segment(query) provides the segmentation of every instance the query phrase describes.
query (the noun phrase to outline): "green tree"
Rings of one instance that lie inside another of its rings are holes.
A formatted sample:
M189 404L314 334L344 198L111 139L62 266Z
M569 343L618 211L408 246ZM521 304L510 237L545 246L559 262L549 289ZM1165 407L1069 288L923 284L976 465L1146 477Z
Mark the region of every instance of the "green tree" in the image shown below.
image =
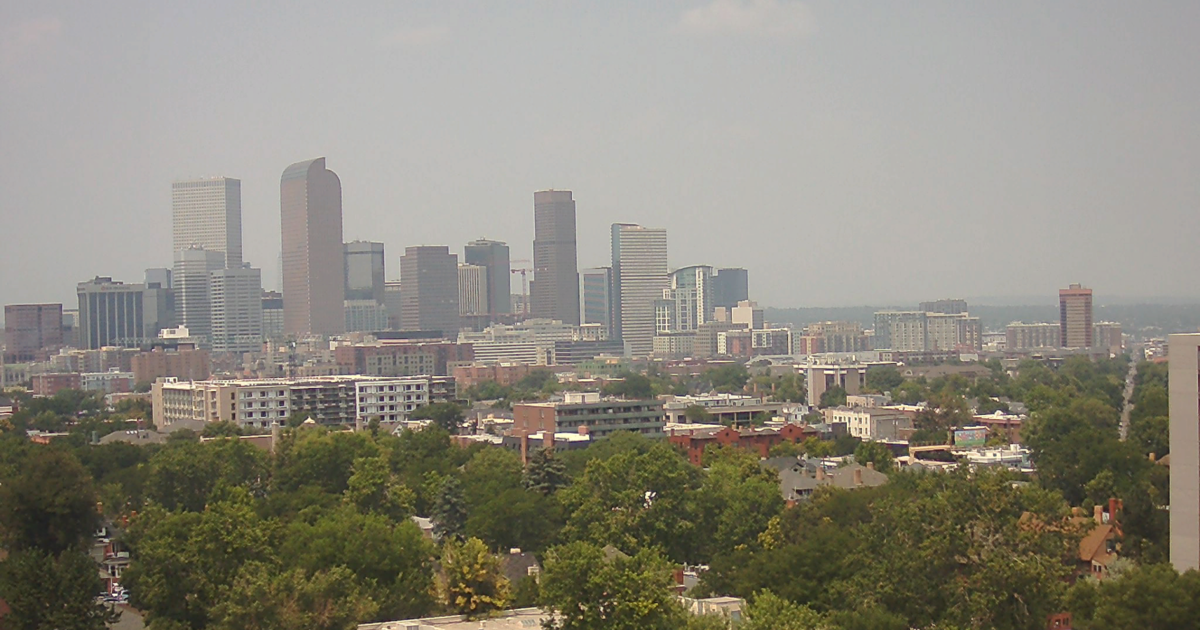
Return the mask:
M515 547L533 550L541 550L553 535L559 521L557 504L539 492L528 490L523 483L523 472L519 456L511 451L493 448L479 451L464 467L460 478L467 515L464 531L464 536L480 538L492 549L505 550Z
M211 610L220 601L242 567L249 562L273 562L275 546L271 544L272 528L255 513L253 500L244 489L231 489L223 499L209 503L202 512L170 512L153 505L135 519L128 532L128 540L133 551L133 561L121 578L130 591L131 604L144 612L151 627L161 624L174 624L200 630L212 623Z
M552 449L543 448L535 451L529 458L529 462L524 473L524 485L528 489L547 496L568 485L569 481L566 471L565 463L557 457Z
M49 447L34 447L23 451L16 473L0 479L0 539L10 552L37 548L53 556L68 550L82 550L98 525L97 495L87 471L69 452Z
M434 549L415 524L408 520L395 522L377 513L362 514L347 506L341 506L323 513L313 521L296 520L288 524L279 547L279 555L288 567L301 569L309 575L344 567L349 569L365 594L379 606L375 620L387 620L420 617L429 613L434 605L431 594L434 585L432 567Z
M484 542L476 538L468 538L462 543L449 539L443 546L441 565L443 574L439 590L444 604L454 612L472 619L486 616L491 612L504 609L510 600L510 586L500 569L499 560L489 552Z
M847 393L845 389L840 386L835 385L825 390L821 395L819 403L819 407L824 408L844 406L847 400Z
M440 538L450 538L461 537L466 527L467 513L462 485L457 478L451 476L445 478L442 482L430 515L433 522L435 534Z
M867 369L865 380L867 388L875 392L882 393L891 391L902 384L905 380L896 366L872 366Z
M146 497L171 510L202 511L218 487L242 487L254 493L261 493L265 487L269 469L266 456L261 450L247 443L232 438L203 442L173 442L155 454L148 464L149 472L146 481Z
M361 589L351 570L340 567L308 574L304 570L294 569L280 573L273 567L259 563L252 563L243 567L221 601L213 607L214 630L353 630L362 621L372 618L379 606Z
M736 548L755 545L759 534L767 528L767 524L784 509L775 472L762 469L756 455L743 449L730 447L709 449L706 453L707 467L701 485L693 495L700 521L698 529L706 534L697 538L701 548L696 557L703 562L717 556L730 553Z
M684 613L669 593L671 566L665 559L647 548L630 557L611 547L603 549L595 544L579 541L548 550L541 581L542 606L556 614L543 625L550 630L676 630L685 624Z
M644 375L631 373L626 373L620 376L621 380L611 382L605 385L602 390L603 394L637 400L652 399L655 395L652 381Z
M83 553L73 550L60 552L57 556L37 548L29 548L12 554L0 564L0 593L12 611L2 619L5 630L101 630L116 622L120 615L97 601L97 596L104 588L95 563Z
M796 604L780 597L769 591L763 591L757 594L747 610L747 620L739 626L739 630L831 630L832 626L826 623L820 614L808 607Z
M865 466L869 463L873 463L876 470L880 472L890 472L894 465L894 458L892 452L885 444L878 442L867 441L859 444L854 451L854 457L856 462Z
M558 493L568 517L563 533L566 540L585 540L601 545L607 544L630 549L660 547L673 561L684 562L696 552L697 520L692 493L700 483L700 471L685 460L679 452L663 443L656 443L644 454L629 450L604 460L596 459L589 462L584 473L574 484Z
M218 422L206 423L201 432L201 436L205 438L224 437L237 437L243 434L242 429L235 423L228 421L220 421Z
M457 433L464 419L462 407L455 403L449 402L438 402L429 404L418 408L409 414L409 418L414 420L427 419L431 421L439 427L451 433Z
M707 411L707 409L700 405L691 405L684 409L684 415L689 423L698 424L708 424L712 423L712 414Z
M724 393L733 393L742 391L750 379L749 373L746 367L740 364L730 364L706 370L702 375L702 379L708 382L714 390Z
M1124 629L1162 630L1200 627L1200 575L1193 570L1181 576L1169 565L1161 564L1133 568L1117 578L1103 581L1082 580L1073 587L1067 601L1080 630Z
M409 488L391 471L386 453L375 457L364 457L355 459L344 497L347 502L355 506L362 512L375 512L397 521L405 519L412 515L415 493Z

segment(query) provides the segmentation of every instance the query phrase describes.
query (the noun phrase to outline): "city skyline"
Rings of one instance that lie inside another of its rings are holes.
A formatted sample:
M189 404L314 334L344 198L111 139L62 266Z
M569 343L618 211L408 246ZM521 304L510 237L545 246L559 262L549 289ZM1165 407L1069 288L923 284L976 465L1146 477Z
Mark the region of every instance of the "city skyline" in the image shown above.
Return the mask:
M0 158L0 200L6 230L22 235L0 254L1 288L7 302L69 301L72 285L98 273L132 281L170 260L170 182L213 173L241 179L245 255L273 286L277 277L277 178L282 167L303 156L328 155L345 179L345 238L384 241L393 252L421 242L459 245L483 234L510 244L513 258L531 258L528 191L551 187L573 189L579 208L579 267L606 265L607 226L617 220L664 226L673 232L672 265L745 266L755 277L755 297L766 306L900 304L931 295L1046 295L1071 278L1106 296L1200 298L1200 288L1135 257L1115 255L1111 248L1147 243L1175 252L1183 269L1200 265L1192 230L1177 228L1200 198L1190 173L1198 143L1190 106L1200 95L1200 80L1187 71L1200 57L1200 45L1185 30L1200 19L1200 7L1180 3L1151 11L1126 4L956 7L950 11L726 0L747 18L731 27L704 21L714 3L701 1L632 6L519 8L365 4L351 15L335 6L315 6L285 17L264 8L228 5L186 15L166 7L4 6L0 85L12 98L0 114L7 154ZM806 265L842 255L847 245L834 234L857 235L841 278L803 273ZM63 252L59 263L40 270L23 265L50 241ZM307 71L329 76L339 89L317 92L298 90ZM932 276L878 272L907 265L945 270ZM1005 230L1023 227L1020 252L1011 251ZM784 27L764 28L769 11L785 12ZM528 85L547 82L559 85L531 100ZM218 47L211 32L233 33ZM564 50L552 58L535 51Z

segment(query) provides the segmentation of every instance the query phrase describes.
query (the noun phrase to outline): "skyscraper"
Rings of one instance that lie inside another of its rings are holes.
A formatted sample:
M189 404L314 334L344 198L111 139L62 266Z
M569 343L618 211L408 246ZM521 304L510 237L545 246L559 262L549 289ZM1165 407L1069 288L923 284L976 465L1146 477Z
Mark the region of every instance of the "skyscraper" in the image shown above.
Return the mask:
M143 311L144 285L116 282L110 277L97 277L91 281L77 284L79 328L79 346L84 349L97 349L107 346L139 347L144 340Z
M535 275L531 290L532 316L539 318L556 319L568 324L576 325L580 323L579 281L577 263L576 224L576 210L571 191L546 190L534 193L535 214L534 269Z
M440 331L444 334L453 337L459 332L459 283L457 255L450 254L447 246L414 246L406 248L405 253L401 258L401 329L413 331Z
M700 325L712 320L714 308L713 293L713 268L709 266L699 265L679 269L669 274L670 287L664 291L662 298L670 310L666 319L669 323L666 330L660 328L660 332L677 332L696 331Z
M1072 348L1090 348L1093 344L1093 312L1092 289L1084 288L1079 284L1071 284L1068 288L1059 290L1061 341L1063 347Z
M613 285L612 270L609 266L585 270L582 274L583 312L583 323L596 324L601 324L608 338L616 338L616 334L612 327L613 317L612 312L613 304L612 291Z
M345 274L345 300L373 300L382 305L384 299L385 269L384 243L357 240L344 244Z
M464 260L465 264L481 266L487 268L487 278L486 287L488 298L487 314L492 316L511 313L511 273L509 247L503 242L480 239L466 244L464 251Z
M748 288L748 273L746 269L740 268L727 268L718 270L713 278L713 290L714 294L713 307L733 308L740 302L749 299Z
M236 269L219 269L210 273L211 332L212 351L241 353L261 350L263 335L263 309L261 271L244 264Z
M63 345L63 304L14 304L4 306L5 322L4 338L5 344L5 361L14 362L33 361L38 351Z
M478 316L487 315L490 303L487 284L488 276L488 268L479 265L465 264L458 264L459 310L461 316Z
M179 324L187 328L191 336L201 340L202 344L211 347L212 331L211 273L224 268L225 256L220 252L207 250L198 246L194 246L176 251L174 270L172 276L176 291L176 310Z
M634 224L612 224L612 257L614 309L614 329L625 342L635 357L651 354L656 330L656 301L662 299L664 289L668 288L667 233L663 228L648 228Z
M344 331L344 297L345 281L342 224L341 185L337 175L326 168L324 157L289 165L282 175L280 192L281 204L283 291L285 332L289 334L334 334Z
M1169 547L1170 561L1178 572L1200 568L1200 392L1197 385L1200 380L1200 334L1171 334L1168 339L1169 359L1169 400L1170 504L1169 519L1170 543Z
M173 253L194 246L222 253L222 267L236 268L242 264L242 240L240 180L223 177L178 181L172 184Z

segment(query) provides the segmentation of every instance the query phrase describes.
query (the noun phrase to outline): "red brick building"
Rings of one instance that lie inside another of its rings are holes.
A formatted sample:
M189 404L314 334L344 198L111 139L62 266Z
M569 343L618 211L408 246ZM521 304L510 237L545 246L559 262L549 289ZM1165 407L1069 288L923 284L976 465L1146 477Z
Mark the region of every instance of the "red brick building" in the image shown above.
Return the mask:
M705 448L716 445L733 446L754 450L761 457L768 457L770 448L783 442L798 443L810 437L819 437L819 432L811 427L789 423L780 428L746 428L738 430L731 427L724 427L720 429L671 429L668 439L670 443L684 450L692 464L701 465Z
M210 375L211 361L207 350L191 350L165 351L159 347L150 352L144 352L133 356L131 362L136 382L152 382L161 377L173 377L183 380L206 380Z
M43 396L47 397L55 395L59 391L65 389L81 389L81 373L48 373L46 374L37 374L32 376L32 388L34 396Z
M455 342L441 340L437 341L389 341L376 345L352 345L336 347L334 354L340 373L391 377L424 375L449 376L451 363L472 362L474 358L473 347L469 344L459 344Z
M456 366L453 370L453 375L460 391L487 381L493 381L503 386L512 386L528 375L535 369L550 369L545 366L534 366L526 364L490 364L486 365L476 365Z

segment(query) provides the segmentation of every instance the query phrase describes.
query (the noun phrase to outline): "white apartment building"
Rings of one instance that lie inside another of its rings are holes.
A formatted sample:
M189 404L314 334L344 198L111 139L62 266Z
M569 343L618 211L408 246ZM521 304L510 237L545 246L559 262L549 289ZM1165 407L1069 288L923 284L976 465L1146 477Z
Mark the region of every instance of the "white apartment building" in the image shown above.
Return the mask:
M390 416L405 416L414 409L430 402L453 399L455 392L453 378L425 376L391 378L349 375L293 378L181 381L171 378L161 379L154 385L152 397L154 423L161 430L180 422L210 422L229 421L244 427L263 429L286 421L295 412L301 412L322 425L345 425L366 423L371 419L390 420ZM367 415L360 418L360 409Z
M555 341L580 341L580 328L557 320L541 319L530 319L513 326L497 324L491 326L480 332L459 332L458 343L472 343L475 363L521 363L533 365L553 365Z
M831 424L841 423L846 425L849 435L869 441L899 439L901 431L912 429L912 421L908 416L897 410L874 408L858 408L836 407L823 410L825 422Z

